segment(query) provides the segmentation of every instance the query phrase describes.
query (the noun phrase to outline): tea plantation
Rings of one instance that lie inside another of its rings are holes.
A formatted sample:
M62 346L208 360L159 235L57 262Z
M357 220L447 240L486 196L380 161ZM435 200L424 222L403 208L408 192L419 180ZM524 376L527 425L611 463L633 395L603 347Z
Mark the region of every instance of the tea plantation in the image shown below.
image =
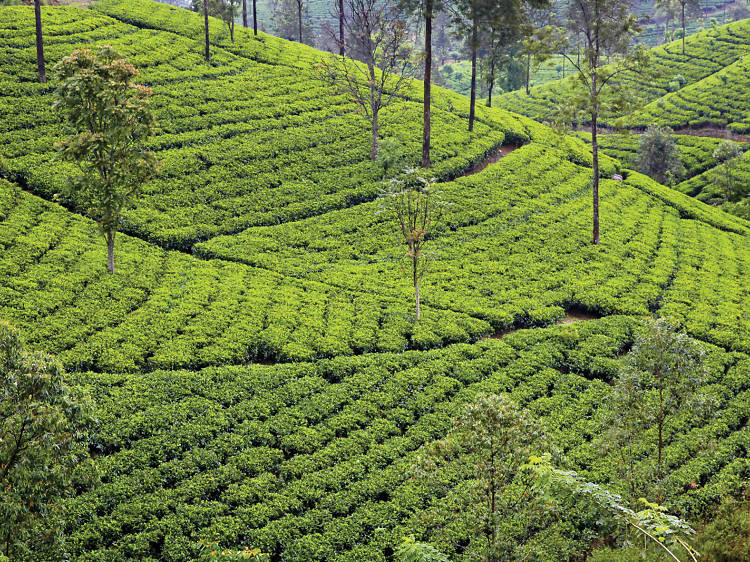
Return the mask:
M737 131L746 130L742 124L744 117L740 109L732 110L741 94L733 93L733 89L742 93L745 79L741 74L744 57L750 53L750 20L742 20L687 36L685 43L685 54L682 54L682 39L649 49L651 62L647 73L628 72L624 74L624 81L632 86L647 105L648 114L634 120L633 126L646 126L653 123L654 116L659 115L659 121L674 127L720 122L722 113L727 113L722 124L737 123L734 127ZM533 88L529 97L522 91L509 92L498 97L497 106L541 120L549 119L550 113L564 102L564 96L575 77L570 77ZM706 100L710 93L711 87L717 81L728 86L717 100L721 108L695 104ZM619 115L606 115L602 123L613 122ZM682 101L682 88L687 101ZM672 117L667 117L672 112L676 114ZM680 91L672 92L677 87Z
M56 354L67 370L70 383L91 393L98 421L91 448L102 484L81 488L65 502L67 559L87 561L196 560L201 539L235 548L255 546L279 561L389 561L405 535L430 540L425 512L444 499L412 475L424 445L444 436L466 404L482 393L506 393L545 427L562 466L622 493L624 485L615 475L618 457L599 453L597 414L610 406L614 381L643 318L654 314L677 319L706 352L704 390L715 406L704 424L686 407L667 419L664 432L665 506L690 522L703 522L722 498L743 492L750 476L750 222L699 201L700 178L712 165L712 141L681 137L691 188L673 190L629 169L627 141L606 146L601 165L601 245L590 245L592 156L586 142L504 109L478 107L475 133L466 132L468 99L439 88L433 90L434 184L448 204L442 224L430 240L429 268L422 281L424 313L415 321L412 290L394 228L377 211L382 172L369 158L368 124L347 100L316 79L316 50L239 28L233 45L213 20L212 64L203 63L200 16L146 0L101 0L90 8L44 8L46 53L51 64L82 45L111 44L141 70L143 82L155 90L152 105L160 130L148 143L163 163L160 175L147 183L117 240L118 273L107 275L102 238L75 198L55 198L72 167L54 159L54 142L68 133L52 107L55 84L35 83L34 16L32 7L0 8L0 316L20 329L28 347ZM703 57L680 57L674 44L662 49L664 74L675 66L693 84L750 53L747 20L689 38L690 49ZM577 560L598 539L589 513L573 506L533 530L541 560ZM417 164L421 131L421 83L416 83L382 115L383 136L402 142ZM433 543L456 560L469 559L455 545L468 544L473 528L446 523L451 533ZM509 94L503 106L528 116L549 106L549 87L524 100ZM653 428L635 444L640 466L654 465ZM477 173L463 174L503 146L515 150ZM461 488L467 475L446 473L440 479L446 490ZM648 91L655 99L667 90L657 83Z

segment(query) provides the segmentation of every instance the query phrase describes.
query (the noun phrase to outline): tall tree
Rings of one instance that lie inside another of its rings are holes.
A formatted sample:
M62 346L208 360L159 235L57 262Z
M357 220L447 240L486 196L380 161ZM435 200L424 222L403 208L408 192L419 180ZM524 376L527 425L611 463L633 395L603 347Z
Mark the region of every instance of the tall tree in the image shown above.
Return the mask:
M617 79L629 71L643 72L648 63L648 54L642 46L633 47L632 40L639 30L635 16L629 12L629 3L621 0L571 0L568 6L567 30L557 30L557 40L551 40L547 28L543 29L542 39L551 53L560 53L576 69L578 81L574 82L569 97L561 109L560 120L568 122L577 121L579 112L585 114L592 130L592 146L593 244L599 244L600 234L599 207L599 147L598 143L599 119L605 112L622 115L635 106L639 98L624 82ZM571 37L580 38L580 56L572 57L567 48Z
M207 62L210 62L210 47L209 24L208 0L203 0L202 5L203 9L204 21L205 43L205 58Z
M512 35L519 35L526 29L530 10L535 10L542 14L548 14L550 9L549 0L453 0L449 5L454 16L453 21L455 31L458 35L466 38L466 42L470 51L471 67L471 76L469 122L468 128L470 132L474 129L477 86L477 62L478 54L482 41L488 33L492 34L494 30L501 30L507 41ZM490 37L490 44L494 39Z
M432 52L432 32L433 20L443 6L442 0L400 0L400 6L407 11L417 13L424 22L425 27L424 34L424 65L423 88L423 125L422 148L421 165L424 169L431 167L431 94L433 57Z
M56 65L55 70L61 81L54 107L64 116L74 133L73 137L56 145L61 159L77 163L82 173L69 181L66 195L83 210L95 218L107 243L109 273L115 273L114 245L123 210L130 205L144 182L156 172L157 164L155 157L140 146L153 132L156 124L149 108L150 89L133 82L140 73L109 46L99 46L96 50L86 49L77 50Z
M46 73L42 30L41 7L41 0L34 0L35 12L36 47L37 56L38 76L40 83L47 83Z
M686 9L687 9L693 12L700 10L700 5L698 0L677 0L680 6L681 12L682 38L682 54L685 55L686 22Z
M351 99L370 121L372 135L371 156L374 161L378 158L379 114L382 108L390 104L411 83L411 52L408 26L399 9L379 0L345 0L348 17L345 24L350 43L350 49L364 64L346 56L333 56L321 59L322 78Z
M258 32L257 15L257 0L253 0L253 26L254 36L257 36Z
M242 0L242 11L243 27L247 28L248 26L247 11L247 0Z
M295 0L297 7L298 29L298 40L301 44L303 41L303 24L302 13L304 4L304 0Z
M339 55L343 57L345 54L345 30L344 32L345 23L344 0L338 0L338 10L339 32L339 37L338 41L339 49Z
M0 321L0 560L55 560L63 558L64 551L60 543L62 518L61 499L74 493L74 484L83 484L95 475L88 451L88 432L93 424L91 402L84 394L67 387L62 366L54 358L42 353L30 353L24 350L18 331L4 321Z

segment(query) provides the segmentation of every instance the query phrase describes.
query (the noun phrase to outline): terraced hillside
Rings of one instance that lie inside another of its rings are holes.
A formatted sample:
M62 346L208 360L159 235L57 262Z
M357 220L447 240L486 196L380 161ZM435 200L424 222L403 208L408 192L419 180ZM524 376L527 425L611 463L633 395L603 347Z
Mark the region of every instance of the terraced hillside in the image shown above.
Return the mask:
M685 43L686 53L682 55L682 41L678 40L651 49L651 65L647 74L639 75L634 73L626 74L624 80L632 84L646 103L656 103L664 96L675 97L682 92L670 93L670 84L678 75L685 79L683 90L701 89L700 83L707 78L711 84L716 79L714 75L725 69L734 77L735 72L726 68L736 63L742 68L741 59L750 53L750 20L742 20L688 36ZM497 97L497 106L543 121L550 118L550 113L563 103L574 76L532 88L529 97L522 91L511 92ZM726 88L738 87L741 92L741 84L728 84ZM645 117L643 122L635 122L644 126L651 123ZM619 116L605 116L603 124L611 119ZM716 109L705 108L706 113ZM688 119L684 124L690 124Z
M431 267L423 280L424 318L413 320L411 291L394 233L375 211L380 172L368 159L367 125L349 104L312 79L316 51L263 35L257 41L240 29L234 46L218 39L210 66L200 62L199 17L145 0L102 0L91 10L54 8L43 11L51 63L80 45L109 42L138 65L155 92L153 105L162 129L150 144L164 162L162 176L148 184L117 243L118 274L106 274L105 248L90 219L76 212L76 201L51 201L67 170L52 159L52 143L66 132L50 109L51 87L34 84L33 11L24 7L0 9L0 148L6 179L0 181L0 316L18 325L30 347L55 353L69 370L71 382L92 392L100 424L91 445L103 482L67 501L66 540L71 560L193 560L202 538L228 546L258 546L277 560L389 560L404 535L417 534L461 560L472 529L448 525L448 535L434 536L425 524L426 509L447 499L410 477L421 446L445 434L463 405L482 392L505 392L541 421L560 452L560 462L618 490L613 458L601 455L591 441L598 433L597 412L607 407L611 386L641 318L655 313L678 318L707 351L708 391L717 404L708 423L699 425L689 410L670 417L666 426L667 507L697 521L723 496L738 493L750 475L750 223L629 171L623 182L607 179L625 167L617 159L602 158L602 245L590 246L590 153L581 139L562 137L530 119L498 109L480 108L476 134L464 133L468 100L436 88L434 132L437 186L449 203L444 226L431 240ZM593 543L587 513L561 507L534 531L539 560L572 560ZM385 115L384 131L416 155L420 135L419 84ZM521 146L476 174L460 175L501 145ZM655 461L648 434L639 445L644 466ZM603 318L557 326L572 312ZM461 478L445 474L446 491L463 485Z
M719 163L713 155L714 151L725 139L719 138L679 134L671 135L678 149L680 160L685 170L684 176L678 179L686 181L713 168ZM634 167L638 157L638 148L640 136L638 134L627 133L623 134L608 134L598 137L599 146L605 154L620 161L624 166ZM573 134L590 144L591 141L591 132L578 131ZM746 143L735 143L744 150Z
M747 100L748 78L750 67L750 57L745 56L708 77L662 97L648 104L632 118L631 122L634 127L644 127L650 124L668 125L674 128L693 127L709 127L726 128L735 133L744 134L750 132L750 105Z

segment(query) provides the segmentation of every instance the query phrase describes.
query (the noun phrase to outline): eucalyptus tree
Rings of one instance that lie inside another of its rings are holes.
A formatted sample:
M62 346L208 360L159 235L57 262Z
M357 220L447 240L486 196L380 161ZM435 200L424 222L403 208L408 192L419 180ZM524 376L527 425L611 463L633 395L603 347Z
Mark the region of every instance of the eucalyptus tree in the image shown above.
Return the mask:
M35 20L36 48L38 73L38 78L41 83L47 83L44 52L44 47L42 31L41 6L41 0L34 0Z
M600 118L605 114L622 116L639 104L639 98L623 79L628 72L644 72L648 64L648 54L642 46L635 46L633 42L636 35L640 30L630 9L630 4L621 0L571 0L568 5L566 29L544 29L537 35L539 43L551 53L560 53L573 67L576 72L576 81L570 82L571 90L560 110L557 120L567 123L580 120L581 115L590 123L592 131L592 145L593 244L598 246L600 237L599 202L600 175L598 135ZM580 48L579 55L574 57L570 53L571 38L576 38Z
M436 16L444 7L444 0L399 0L400 8L408 12L416 13L420 20L424 20L424 64L423 87L423 127L422 144L421 167L426 168L431 167L431 94L433 58L432 49L432 33L433 21Z

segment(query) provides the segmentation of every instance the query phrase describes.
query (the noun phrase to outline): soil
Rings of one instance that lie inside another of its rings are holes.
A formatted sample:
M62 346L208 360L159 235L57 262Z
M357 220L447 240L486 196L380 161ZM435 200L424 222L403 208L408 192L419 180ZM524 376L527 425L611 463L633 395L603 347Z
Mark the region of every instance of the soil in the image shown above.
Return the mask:
M568 324L580 322L590 320L594 320L602 317L588 312L580 311L569 311L564 318L558 321L558 324Z
M483 160L461 174L461 176L469 176L481 172L488 166L497 162L508 154L520 147L517 145L507 144L501 146L491 153Z
M701 127L697 128L689 127L682 127L684 128L673 129L674 134L716 138L732 140L737 142L750 143L750 136L742 135L735 133L728 129L717 127ZM600 128L597 134L602 135L615 134L619 132L604 128ZM591 132L591 126L584 126L574 129L580 131ZM644 133L644 131L636 129L630 129L629 132L636 135Z
M566 316L559 320L556 324L570 324L592 320L600 319L602 316L588 312L579 310L571 310L566 313ZM506 335L525 328L508 328L510 329L503 330L494 334L483 337L479 340L494 339L502 340Z

